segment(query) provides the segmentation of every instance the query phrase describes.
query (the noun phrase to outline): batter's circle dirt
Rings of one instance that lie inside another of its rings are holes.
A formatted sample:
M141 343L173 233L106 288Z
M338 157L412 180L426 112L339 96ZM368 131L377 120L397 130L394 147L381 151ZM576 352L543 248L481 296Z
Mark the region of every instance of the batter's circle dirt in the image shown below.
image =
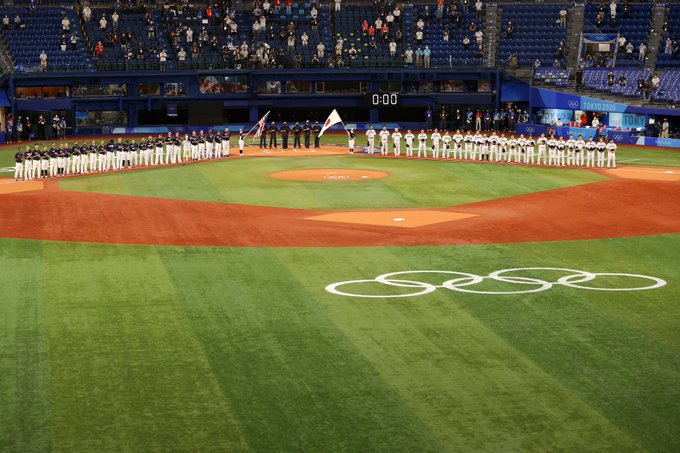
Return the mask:
M374 179L381 179L389 176L389 173L371 170L339 169L334 169L316 169L290 170L270 173L269 176L276 179L295 181L308 181L325 182L348 181L358 181Z

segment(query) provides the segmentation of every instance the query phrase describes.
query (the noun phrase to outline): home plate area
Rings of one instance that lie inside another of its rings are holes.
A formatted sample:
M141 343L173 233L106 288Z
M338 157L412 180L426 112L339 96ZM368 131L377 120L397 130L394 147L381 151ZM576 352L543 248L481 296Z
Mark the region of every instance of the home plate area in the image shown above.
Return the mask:
M479 216L475 214L425 210L413 210L411 211L365 211L339 212L309 217L306 219L309 220L382 226L405 228L415 228L435 224L465 219Z

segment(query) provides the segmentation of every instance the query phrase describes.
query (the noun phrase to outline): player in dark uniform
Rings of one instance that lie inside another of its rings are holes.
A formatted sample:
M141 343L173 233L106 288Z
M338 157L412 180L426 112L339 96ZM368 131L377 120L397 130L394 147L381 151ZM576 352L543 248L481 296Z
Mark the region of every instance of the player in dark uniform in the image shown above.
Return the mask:
M220 131L219 130L215 132L214 141L214 155L217 159L222 157L222 136Z
M314 135L314 148L319 148L320 143L320 139L319 134L321 130L321 128L317 120L315 122L311 129Z
M269 137L269 149L273 149L271 148L274 147L274 149L278 149L278 145L277 138L278 129L275 122L271 122L271 123L268 129Z
M223 154L225 157L229 157L230 140L231 136L230 132L228 128L225 128L222 137L222 146Z
M282 145L282 149L285 149L284 150L288 148L288 138L290 131L290 129L286 122L284 121L280 129L281 135Z
M22 152L21 148L20 146L14 156L15 162L15 181L20 181L18 180L23 179L23 170L24 156Z
M309 120L307 120L304 125L302 129L304 136L304 138L305 148L309 149L310 145L310 140L311 128Z
M267 145L266 140L267 142L266 131L269 128L263 128L266 130L263 130L260 136L260 142L259 147L262 149L266 148Z

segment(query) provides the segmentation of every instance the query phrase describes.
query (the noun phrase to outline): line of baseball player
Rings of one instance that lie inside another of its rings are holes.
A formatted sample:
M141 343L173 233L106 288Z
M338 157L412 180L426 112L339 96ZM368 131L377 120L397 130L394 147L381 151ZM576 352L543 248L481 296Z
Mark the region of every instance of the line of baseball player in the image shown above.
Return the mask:
M549 138L542 134L537 140L522 135L518 137L493 134L486 136L479 133L473 135L470 130L463 134L458 129L452 136L447 130L442 134L436 128L429 137L422 129L417 136L409 130L404 135L397 129L390 133L385 126L378 134L371 125L366 132L367 142L367 154L372 155L377 152L386 157L391 139L394 157L401 157L402 139L405 144L405 156L412 157L417 150L417 157L427 158L429 150L432 158L455 158L471 160L484 160L498 162L510 162L539 165L604 167L606 150L606 167L616 169L616 155L617 145L613 140L605 141L604 137L596 141L591 138L584 140L580 134L575 140L572 134L567 141L561 137L557 140L553 135ZM355 147L355 139L351 130L349 141L349 151L353 154ZM376 135L380 141L378 148L375 147ZM428 148L428 138L431 144Z
M71 146L66 142L52 143L50 148L45 145L35 144L32 149L28 144L22 152L21 146L15 154L15 180L29 180L38 178L57 177L72 174L82 174L138 167L145 167L226 157L230 156L230 132L227 128L222 132L195 132L182 138L178 133L145 138L138 142L134 140L112 139L107 142L101 140L98 145L94 139L89 144L76 142ZM241 128L238 135L238 143L239 155L243 156L246 136Z

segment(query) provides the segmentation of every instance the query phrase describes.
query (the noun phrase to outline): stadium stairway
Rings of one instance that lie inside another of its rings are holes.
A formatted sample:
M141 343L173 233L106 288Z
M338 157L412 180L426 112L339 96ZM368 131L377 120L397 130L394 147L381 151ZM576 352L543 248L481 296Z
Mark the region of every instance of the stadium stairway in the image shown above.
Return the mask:
M487 47L484 53L485 59L484 64L488 67L493 67L497 59L500 38L501 20L501 16L497 5L495 2L486 5L485 16L485 28Z
M667 16L666 8L664 4L660 4L654 3L652 11L652 16L651 29L648 42L648 46L647 57L645 63L645 68L650 69L655 69L662 40L662 28Z
M570 8L568 9L567 24L567 38L566 45L567 49L578 49L580 42L580 38L583 31L584 25L585 6L582 4L575 4ZM578 56L579 52L577 50L569 52L566 56L566 64L569 69L575 70L578 65Z

